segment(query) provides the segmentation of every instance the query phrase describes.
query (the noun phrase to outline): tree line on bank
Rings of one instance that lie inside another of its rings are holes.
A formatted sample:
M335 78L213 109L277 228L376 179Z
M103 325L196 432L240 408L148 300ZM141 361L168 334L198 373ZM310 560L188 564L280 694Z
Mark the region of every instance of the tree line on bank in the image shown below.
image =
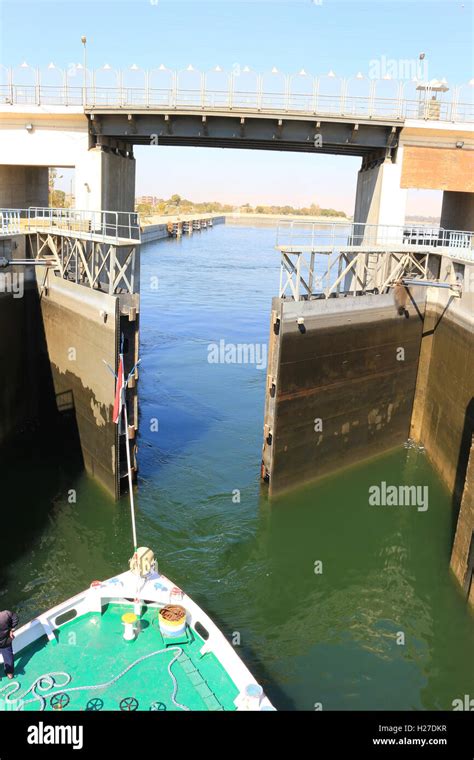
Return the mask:
M306 207L295 207L288 205L281 206L273 205L260 205L252 206L248 203L238 206L213 201L201 202L194 202L175 194L168 199L156 199L155 203L144 202L139 198L136 203L136 210L145 216L160 215L170 215L196 213L232 213L286 215L317 216L340 217L346 218L345 212L329 208L323 208L316 204Z
M295 207L288 205L260 205L252 206L248 203L238 206L220 203L216 201L196 202L183 198L179 194L174 194L168 199L155 198L153 203L145 202L140 198L136 199L135 210L144 216L185 214L196 213L230 213L283 215L335 217L347 218L345 212L329 208L323 208L316 204L312 204L308 207ZM74 197L67 194L62 190L56 189L54 185L57 177L57 170L51 170L49 181L49 206L55 208L66 208L74 206Z

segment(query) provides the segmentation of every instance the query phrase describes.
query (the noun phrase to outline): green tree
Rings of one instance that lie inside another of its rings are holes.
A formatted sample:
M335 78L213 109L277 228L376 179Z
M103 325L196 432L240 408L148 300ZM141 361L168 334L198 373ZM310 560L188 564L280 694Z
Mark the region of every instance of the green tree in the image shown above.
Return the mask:
M54 208L56 207L61 208L65 208L65 193L62 191L55 191L55 180L63 176L58 174L58 170L54 168L50 168L48 174L48 184L49 188L48 199L49 206ZM57 194L62 192L62 196Z
M152 214L153 210L151 204L142 203L138 203L136 207L137 212L142 214L145 216L149 216Z
M50 206L53 208L67 208L66 199L66 195L64 191L60 190L55 190L53 189L50 193Z

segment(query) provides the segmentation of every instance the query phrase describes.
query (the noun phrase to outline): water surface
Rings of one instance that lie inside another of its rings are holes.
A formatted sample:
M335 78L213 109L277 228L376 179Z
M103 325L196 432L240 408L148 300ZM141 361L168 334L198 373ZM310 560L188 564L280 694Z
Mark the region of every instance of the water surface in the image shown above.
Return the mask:
M450 496L421 451L403 448L294 493L270 506L259 482L265 376L256 366L208 363L208 345L214 342L267 343L271 300L278 290L279 268L274 229L218 226L182 239L156 242L142 248L141 348L138 525L139 541L154 548L161 568L212 614L228 637L241 640L239 652L279 708L312 710L318 702L326 709L451 709L452 701L474 689L474 616L468 611L448 568L452 533ZM3 463L1 554L0 567L0 606L18 609L23 621L89 585L91 579L108 577L123 569L131 553L128 502L116 505L77 468L77 461L62 448L35 438L29 448L10 452ZM368 504L368 488L384 480L391 484L416 484L429 487L429 509L374 507ZM68 490L77 489L77 504L68 503Z

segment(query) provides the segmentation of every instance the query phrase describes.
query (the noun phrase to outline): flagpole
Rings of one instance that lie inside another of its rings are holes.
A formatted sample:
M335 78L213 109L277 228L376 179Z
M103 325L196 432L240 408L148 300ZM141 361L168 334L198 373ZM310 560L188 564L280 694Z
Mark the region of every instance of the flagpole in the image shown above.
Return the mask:
M131 517L134 551L136 551L138 547L136 528L134 499L131 462L129 441L128 424L127 399L126 393L130 379L134 374L141 361L139 358L126 379L124 373L123 347L124 343L124 338L122 334L118 373L116 373L104 359L104 363L116 380L116 394L114 404L113 419L115 423L119 425L119 437L123 410L126 440L125 440L130 501Z
M131 517L134 548L135 552L138 547L136 529L134 500L132 476L130 452L128 426L128 418L127 405L126 392L128 384L128 380L127 382L124 395L125 397L123 406L124 412L125 429L126 441L126 447L127 463L130 499Z

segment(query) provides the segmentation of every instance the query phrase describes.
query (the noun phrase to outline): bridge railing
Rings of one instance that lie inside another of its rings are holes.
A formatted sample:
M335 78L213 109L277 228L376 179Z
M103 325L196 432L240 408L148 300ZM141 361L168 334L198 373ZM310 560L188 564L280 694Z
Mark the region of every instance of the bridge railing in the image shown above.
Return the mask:
M217 87L212 72L176 72L163 68L147 71L132 67L132 71L115 71L107 67L86 72L82 70L64 71L53 66L45 71L24 64L15 68L0 67L0 105L66 105L90 108L144 108L230 110L321 115L398 120L411 119L474 122L474 81L449 88L442 82L428 82L369 78L359 74L355 77L341 78L334 75L314 76L302 72L290 76L276 72L278 78L253 72L250 85L244 72L219 72L220 83ZM192 82L182 78L184 73L192 76ZM133 85L129 80L133 72Z
M23 233L44 232L58 233L87 240L91 240L118 244L139 243L141 239L141 232L139 215L133 212L80 210L68 208L29 207L28 209L0 209L0 236Z

